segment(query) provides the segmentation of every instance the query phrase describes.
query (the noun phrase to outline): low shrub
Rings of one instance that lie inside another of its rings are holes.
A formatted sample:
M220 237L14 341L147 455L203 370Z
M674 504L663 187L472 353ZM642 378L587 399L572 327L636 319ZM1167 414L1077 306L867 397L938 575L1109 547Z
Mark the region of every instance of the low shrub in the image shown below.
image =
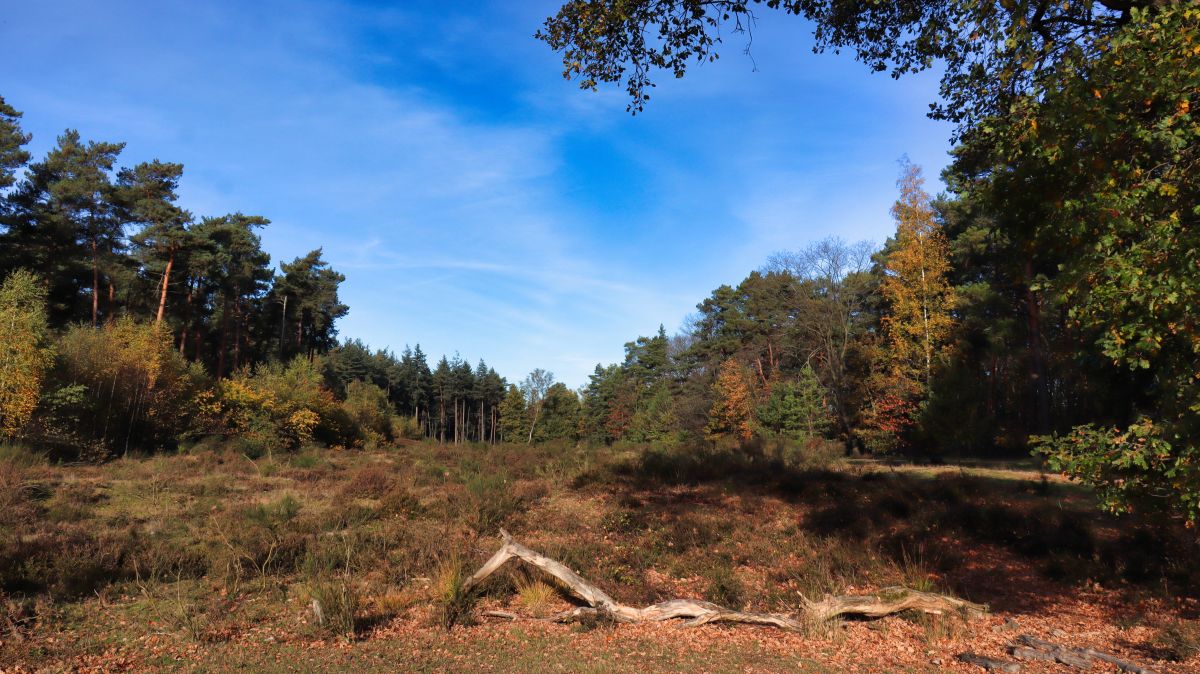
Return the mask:
M227 585L238 586L246 571L254 571L261 577L294 570L305 557L312 529L297 520L301 505L292 495L286 495L272 502L243 507L215 514L210 518L210 573L223 576Z
M353 473L349 479L342 487L340 492L343 497L352 498L381 499L394 484L394 479L388 468L380 464L374 464L362 468Z
M386 514L413 517L421 514L423 510L419 499L403 486L398 484L394 484L380 497L379 510Z
M241 451L254 458L278 451L293 451L314 438L330 444L350 445L355 443L358 433L357 425L323 385L320 363L299 356L286 365L275 362L264 364L253 370L244 369L221 382L218 408L227 432L241 443Z
M493 533L515 514L520 508L521 502L513 493L512 487L505 472L481 472L470 474L465 481L466 492L463 502L463 516L466 523L479 534Z

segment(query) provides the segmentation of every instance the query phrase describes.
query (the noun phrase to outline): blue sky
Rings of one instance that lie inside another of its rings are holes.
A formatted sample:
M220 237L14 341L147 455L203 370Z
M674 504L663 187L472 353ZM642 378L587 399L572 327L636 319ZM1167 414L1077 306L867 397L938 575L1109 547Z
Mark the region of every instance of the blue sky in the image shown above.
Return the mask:
M933 178L947 162L949 127L924 117L938 85L932 73L897 81L870 72L848 55L812 55L809 29L801 20L762 10L748 59L743 36L730 35L719 62L694 68L684 80L661 80L645 113L630 117L622 90L583 91L561 77L558 56L531 37L555 2L119 2L11 2L0 17L0 40L8 65L0 79L0 95L22 112L37 157L69 126L92 140L125 141L124 166L156 157L186 165L180 201L199 216L241 211L272 219L262 238L275 263L322 246L331 264L347 276L341 295L352 311L340 324L341 335L396 350L419 342L428 354L458 353L475 363L481 356L512 381L541 366L572 386L582 385L596 363L621 360L623 343L663 325L671 332L720 283L736 283L773 253L833 235L881 242L893 230L888 210L895 197L896 159L906 153Z

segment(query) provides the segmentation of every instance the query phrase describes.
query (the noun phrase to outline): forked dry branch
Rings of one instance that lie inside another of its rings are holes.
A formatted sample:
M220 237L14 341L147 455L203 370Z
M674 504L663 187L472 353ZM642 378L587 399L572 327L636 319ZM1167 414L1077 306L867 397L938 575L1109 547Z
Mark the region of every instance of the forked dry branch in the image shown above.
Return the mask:
M938 615L957 615L967 618L983 615L986 606L943 595L918 591L900 587L888 588L874 595L862 596L827 596L819 601L803 600L802 613L797 615L737 611L705 601L688 599L674 599L639 608L620 603L601 589L561 563L520 544L502 529L503 544L462 586L462 593L469 593L512 559L517 559L541 570L556 579L563 588L586 605L559 614L549 619L556 622L569 622L593 618L602 618L622 623L654 622L672 619L686 619L685 625L694 626L717 622L767 625L790 631L801 631L808 625L819 624L841 616L876 618L906 611L913 611Z

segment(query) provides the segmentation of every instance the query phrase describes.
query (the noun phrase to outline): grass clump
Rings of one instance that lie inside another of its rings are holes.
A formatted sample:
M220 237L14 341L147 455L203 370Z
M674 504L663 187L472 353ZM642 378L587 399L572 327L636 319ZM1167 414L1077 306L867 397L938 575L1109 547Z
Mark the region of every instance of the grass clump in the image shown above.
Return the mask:
M469 576L464 560L456 554L443 560L435 571L431 589L432 599L435 609L435 623L448 630L457 624L469 625L473 623L472 612L476 601L473 593L466 590L465 583Z
M517 602L524 612L535 617L546 617L558 596L558 591L553 585L538 578L532 577L526 573L522 573L515 579Z
M307 585L316 624L333 635L353 639L356 635L358 617L362 603L361 596L356 586L347 578L343 576L334 577L318 577L310 580Z
M356 635L363 602L358 586L352 579L355 557L360 553L361 542L350 536L342 536L340 540L330 544L310 548L304 558L303 567L307 592L310 599L310 606L316 625L331 635L353 640Z

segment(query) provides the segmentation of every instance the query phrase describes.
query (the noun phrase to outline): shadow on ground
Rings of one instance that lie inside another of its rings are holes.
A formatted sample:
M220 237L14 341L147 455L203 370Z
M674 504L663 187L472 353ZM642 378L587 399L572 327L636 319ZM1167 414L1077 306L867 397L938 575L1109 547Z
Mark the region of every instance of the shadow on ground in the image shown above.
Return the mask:
M1149 517L1116 517L1100 512L1088 491L1077 485L1051 482L1031 472L1027 479L982 476L968 471L923 472L857 468L845 469L796 468L768 457L726 452L652 451L606 468L607 474L584 474L578 483L601 482L618 485L626 500L643 501L679 520L716 493L732 493L747 499L777 498L797 507L797 528L812 537L869 547L903 567L916 558L936 571L950 591L1001 610L1027 614L1094 584L1120 589L1126 598L1151 595L1163 597L1200 597L1200 547L1195 536L1177 522Z

